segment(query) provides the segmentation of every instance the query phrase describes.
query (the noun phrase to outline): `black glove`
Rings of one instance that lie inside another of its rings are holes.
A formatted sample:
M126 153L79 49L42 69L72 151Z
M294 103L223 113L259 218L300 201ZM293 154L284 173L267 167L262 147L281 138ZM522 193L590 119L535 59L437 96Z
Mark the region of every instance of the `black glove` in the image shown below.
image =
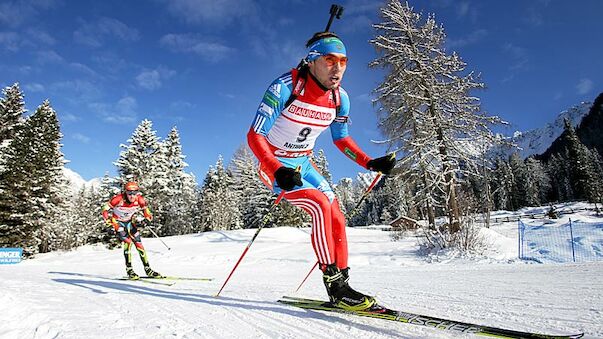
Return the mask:
M388 154L388 155L370 160L367 163L367 168L372 171L376 171L388 175L394 167L396 162L395 156Z
M107 232L108 236L112 237L113 236L116 234L115 229L112 227L111 227L107 229Z
M286 191L292 190L296 186L302 186L301 175L299 172L292 168L284 167L286 166L282 166L278 169L277 169L274 175L278 186L282 189Z

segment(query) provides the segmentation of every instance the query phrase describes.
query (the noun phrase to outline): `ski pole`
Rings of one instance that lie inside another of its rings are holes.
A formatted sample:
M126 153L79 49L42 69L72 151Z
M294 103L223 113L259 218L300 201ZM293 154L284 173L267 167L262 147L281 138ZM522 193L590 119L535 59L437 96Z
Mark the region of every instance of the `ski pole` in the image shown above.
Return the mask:
M171 249L156 233L152 230L152 228L148 227L150 228L148 228L151 233L158 239L159 239L159 240L168 250L172 250Z
M384 175L380 172L378 172L378 173L369 186L358 202L347 217L348 221L349 220L359 211L359 208L364 200L369 194L373 189L382 177ZM394 152L389 156L393 159L395 159L395 152Z
M299 290L305 282L316 267L317 265L318 267L318 260L312 267L311 269L303 280L295 291L296 292L300 291Z
M359 208L366 197L367 197L374 187L379 181L383 175L380 171L378 173L373 180L361 198L355 206L347 217L348 221L349 220L359 211Z
M278 196L264 217L261 221L260 225L252 238L243 252L241 256L235 265L224 283L215 297L218 297L225 286L240 263L254 241L263 227L267 222L271 215L271 214L282 199L287 191L283 190Z

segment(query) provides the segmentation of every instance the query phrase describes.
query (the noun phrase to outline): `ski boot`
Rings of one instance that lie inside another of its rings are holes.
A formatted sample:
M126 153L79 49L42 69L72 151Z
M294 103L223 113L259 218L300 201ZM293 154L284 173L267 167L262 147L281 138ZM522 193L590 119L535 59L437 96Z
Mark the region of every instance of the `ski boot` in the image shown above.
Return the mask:
M145 266L144 269L147 276L147 277L154 278L163 278L163 276L159 273L151 269L150 266Z
M127 272L128 279L133 280L139 280L140 278L134 271L132 267L130 266L126 266L126 274Z
M371 309L376 303L375 298L363 294L354 290L348 285L347 281L349 278L348 273L349 267L341 271L333 264L326 266L323 275L323 281L332 304L345 310L354 311L361 311Z

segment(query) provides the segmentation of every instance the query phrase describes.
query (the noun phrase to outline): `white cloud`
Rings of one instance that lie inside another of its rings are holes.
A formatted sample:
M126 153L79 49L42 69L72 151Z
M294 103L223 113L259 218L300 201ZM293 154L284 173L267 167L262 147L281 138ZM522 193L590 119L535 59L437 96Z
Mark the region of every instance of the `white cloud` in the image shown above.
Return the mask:
M469 12L470 10L470 6L468 2L460 2L457 7L456 9L459 16L462 17L466 16Z
M145 70L139 74L136 78L139 86L146 89L151 90L157 89L161 87L160 75L157 70Z
M228 99L235 99L236 97L236 95L231 93L219 93L219 95Z
M160 44L164 47L176 52L194 53L211 62L218 62L237 50L219 43L204 40L190 34L166 34L160 40Z
M189 24L199 24L212 25L219 29L237 20L243 20L248 17L253 17L259 12L256 5L253 0L164 0L169 12L175 16L182 19Z
M451 49L465 47L465 46L477 43L484 39L488 35L488 31L484 29L479 29L472 32L467 36L462 38L456 39L449 38L446 43L447 47Z
M351 0L346 2L346 3L343 15L347 20L348 16L352 16L358 14L366 14L370 15L374 13L377 13L381 5L380 3L373 0Z
M510 70L521 70L526 68L529 60L527 51L525 48L517 46L511 43L508 43L503 46L503 51L510 56L509 60L511 61L511 65L509 67Z
M71 136L71 137L76 140L86 144L90 142L91 140L90 138L80 133L76 133Z
M143 88L149 90L154 90L160 88L162 85L162 80L168 79L173 76L176 72L163 67L159 67L159 68L151 70L143 70L136 78L138 85Z
M47 32L39 29L33 28L31 28L27 30L27 34L33 41L48 45L52 45L56 44L56 39L55 39Z
M166 112L156 119L168 119L172 121L182 122L186 120L185 116L198 113L198 106L190 102L181 100L176 100L178 101L171 102L168 107Z
M99 69L101 73L105 76L110 75L121 77L124 73L130 70L132 66L128 63L125 59L121 58L114 53L106 50L100 51L94 54L91 58L94 64L96 69Z
M92 103L88 105L89 109L90 109L100 116L103 121L118 124L130 124L137 121L137 112L136 112L138 105L136 99L130 96L126 96L117 101L115 104L99 103Z
M578 94L582 95L587 94L593 89L594 84L592 80L585 78L581 79L580 79L579 83L576 86L578 93Z
M18 32L8 31L0 32L0 51L2 48L13 52L17 52L22 49L36 49L40 47L40 45L53 45L57 42L51 35L46 32L36 29L29 29L25 32L16 33Z
M31 20L37 16L41 12L49 10L55 7L60 2L53 0L21 0L17 1L5 1L0 4L0 24L10 27L18 27L22 24Z
M54 51L52 50L48 50L44 51L39 51L36 53L37 55L36 59L39 64L43 64L56 63L54 64L62 63L64 62L64 58Z
M78 116L74 115L74 114L61 112L60 116L60 120L62 121L71 122L79 121L80 119Z
M345 24L341 23L332 23L332 30L337 32L348 33L352 33L360 31L368 31L372 29L372 20L369 16L365 15L354 16L346 19Z
M65 98L73 104L81 106L98 99L101 95L102 91L97 84L81 79L74 79L76 80L57 82L53 83L48 86L50 94L50 97L61 97Z
M19 50L21 39L20 39L18 34L14 32L0 32L0 45L4 47L3 48L8 50L12 52L16 52Z
M358 95L354 98L360 102L368 103L372 103L372 98L370 94L366 93Z
M30 83L24 85L24 89L28 92L43 92L45 91L45 87L42 85L38 83Z
M180 100L173 102L169 106L171 111L175 112L182 111L189 112L195 109L196 109L196 105L192 103L186 101Z
M139 38L139 34L137 29L128 26L119 20L111 18L104 17L92 22L88 22L81 19L79 20L80 26L73 34L74 40L79 43L92 47L99 47L103 46L106 40L110 40L111 43L115 42L115 38L122 41L129 42L137 41Z
M69 67L74 70L81 73L91 76L98 76L98 73L86 65L77 62L69 63Z

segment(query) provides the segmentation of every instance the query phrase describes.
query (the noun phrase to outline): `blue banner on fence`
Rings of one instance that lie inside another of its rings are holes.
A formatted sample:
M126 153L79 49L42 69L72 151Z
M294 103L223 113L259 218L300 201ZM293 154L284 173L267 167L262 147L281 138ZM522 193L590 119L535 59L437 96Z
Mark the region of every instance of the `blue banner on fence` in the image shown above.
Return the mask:
M518 223L519 245L519 259L532 260L539 262L575 262L598 261L603 260L603 223L590 223L571 221L569 223L560 225L542 223L538 225L522 223L521 219Z
M22 248L0 248L0 264L16 264L20 262L22 257Z

